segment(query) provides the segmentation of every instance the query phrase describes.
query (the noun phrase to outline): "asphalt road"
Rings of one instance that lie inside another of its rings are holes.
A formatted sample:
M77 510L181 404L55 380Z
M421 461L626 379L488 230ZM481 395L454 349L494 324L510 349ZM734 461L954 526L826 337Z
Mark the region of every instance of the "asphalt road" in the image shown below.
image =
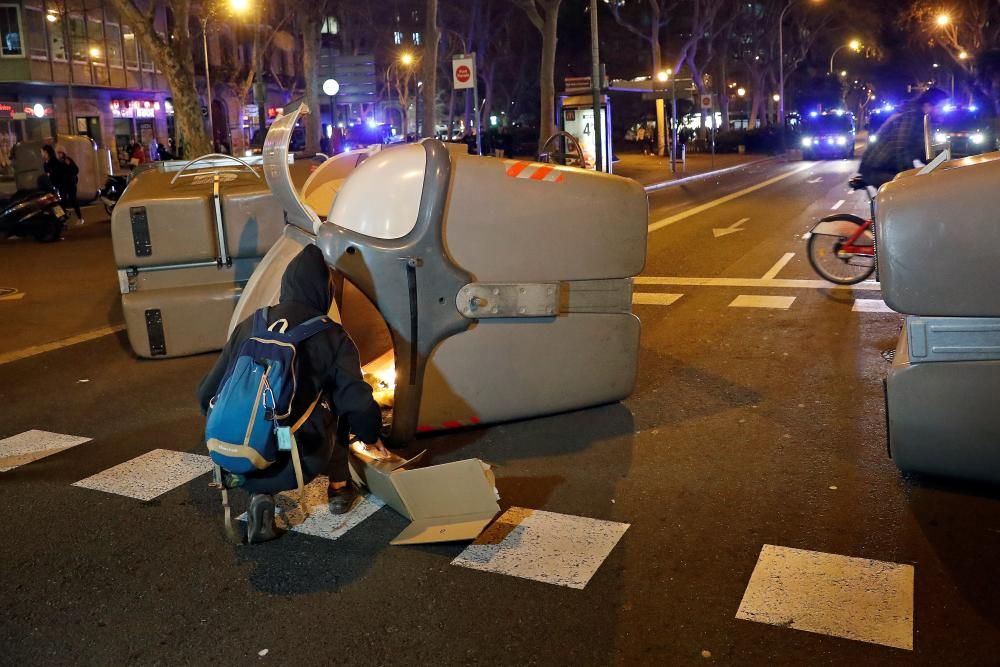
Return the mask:
M651 195L648 262L635 292L661 304L634 306L643 324L640 378L635 393L623 404L421 439L437 463L477 456L495 463L501 504L631 524L584 590L450 566L465 544L388 547L407 520L384 508L336 541L296 534L256 547L233 547L222 537L217 496L201 477L147 503L70 485L154 449L204 453L193 387L213 361L212 355L156 362L134 360L121 333L0 364L1 438L35 429L84 436L92 441L0 474L0 508L9 536L0 543L0 664L298 663L403 664L995 664L1000 645L1000 576L992 565L1000 551L1000 505L996 490L901 476L886 455L881 379L887 367L879 352L894 346L902 318L895 314L853 312L855 299L879 299L877 290L843 290L817 284L761 283L763 278L816 280L804 257L803 233L832 208L865 213L863 195L847 193L845 183L856 162L769 163ZM907 650L735 618L764 544L905 564L914 567L913 650ZM55 245L0 241L0 285L20 289L24 297L0 301L0 359L4 353L121 323L107 227L86 225ZM795 297L787 309L730 307L740 295Z

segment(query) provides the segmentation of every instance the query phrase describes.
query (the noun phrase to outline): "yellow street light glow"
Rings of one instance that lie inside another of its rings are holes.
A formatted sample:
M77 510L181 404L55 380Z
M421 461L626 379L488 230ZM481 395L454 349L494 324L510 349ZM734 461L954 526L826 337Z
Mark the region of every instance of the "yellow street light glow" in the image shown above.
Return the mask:
M658 71L657 78L659 82L665 82L669 80L669 72L665 70Z
M414 56L410 53L406 52L400 56L400 60L401 64L408 66L412 64L414 60Z
M89 55L93 58L98 58L101 56L101 52L99 48L95 46L91 46L89 50Z
M847 72L846 70L842 70L840 73L841 78L842 77L846 77L848 73Z
M853 39L848 44L849 48L855 51L859 51L861 47L861 42L857 39Z
M960 52L958 56L960 60L964 60L968 58L969 56L967 52L963 50L963 51Z
M229 0L229 4L230 8L234 13L241 14L246 12L250 9L250 4L249 0Z
M737 89L737 95L741 97L745 96L746 92L746 88L741 87Z
M58 14L52 11L49 11L46 15L46 19L51 23L58 21Z
M774 102L776 102L780 101L780 95L776 94L774 94L772 98Z
M937 25L943 27L948 25L951 20L950 15L943 13L936 16L936 21Z

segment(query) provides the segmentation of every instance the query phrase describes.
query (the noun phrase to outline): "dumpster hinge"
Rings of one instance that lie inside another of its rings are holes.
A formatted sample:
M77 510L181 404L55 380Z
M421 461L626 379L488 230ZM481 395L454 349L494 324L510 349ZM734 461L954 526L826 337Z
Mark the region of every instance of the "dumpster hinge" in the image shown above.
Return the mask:
M560 293L560 283L469 283L460 289L456 298L456 304L459 311L464 317L472 319L542 317L554 317L559 313Z

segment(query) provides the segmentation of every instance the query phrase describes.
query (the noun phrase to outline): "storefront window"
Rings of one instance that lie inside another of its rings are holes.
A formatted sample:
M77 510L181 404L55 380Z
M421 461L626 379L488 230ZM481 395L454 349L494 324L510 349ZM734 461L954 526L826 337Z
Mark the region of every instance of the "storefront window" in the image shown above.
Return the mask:
M126 25L122 25L123 44L124 58L126 65L129 69L138 69L138 54L136 37L133 31Z
M79 16L71 16L69 22L72 57L74 62L87 62L87 54L88 46L86 36L86 27L83 18Z
M45 32L45 20L44 15L40 8L30 7L24 7L25 15L24 20L28 38L28 44L29 54L33 59L48 59L48 49L47 40Z
M110 66L120 68L123 64L121 37L121 28L116 24L106 24L107 54L107 59Z
M0 5L0 41L0 54L4 57L24 57L22 42L22 30L20 20L20 8L15 5Z

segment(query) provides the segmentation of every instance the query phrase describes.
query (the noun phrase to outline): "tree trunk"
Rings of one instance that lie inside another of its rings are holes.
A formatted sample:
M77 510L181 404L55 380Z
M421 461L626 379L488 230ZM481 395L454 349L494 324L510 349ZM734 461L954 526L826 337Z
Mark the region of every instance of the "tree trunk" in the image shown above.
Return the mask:
M662 66L662 59L660 41L660 17L659 4L655 2L650 4L652 11L649 41L651 50L652 77L651 81L656 85L660 84L658 76ZM657 129L657 155L662 156L666 155L665 101L662 97L655 101Z
M150 53L156 65L162 72L173 99L178 142L184 149L187 157L195 157L211 152L212 147L204 125L194 73L193 47L187 23L188 7L180 3L178 15L179 20L171 42L166 42L155 31L156 6L150 11L141 10L130 0L112 0L112 5L133 28L144 49Z
M720 50L723 55L719 59L718 79L716 83L716 88L720 114L721 118L720 127L725 130L728 130L730 122L729 114L728 77L727 60L728 46Z
M305 20L301 22L300 27L303 38L303 72L305 84L305 103L311 113L305 118L306 126L306 151L313 154L319 152L322 129L322 123L318 81L316 74L318 63L318 53L320 46L320 23L303 13ZM265 111L260 108L260 114Z
M762 104L763 98L759 92L755 90L752 95L751 110L748 120L748 129L752 129L756 128Z
M538 150L540 152L545 141L555 133L555 60L557 45L557 32L559 0L548 6L544 18L544 23L542 31L542 52L540 70L540 109Z
M423 60L423 89L422 94L423 104L422 137L436 137L436 109L437 87L438 57L440 35L437 17L438 9L438 0L426 0L425 45Z

